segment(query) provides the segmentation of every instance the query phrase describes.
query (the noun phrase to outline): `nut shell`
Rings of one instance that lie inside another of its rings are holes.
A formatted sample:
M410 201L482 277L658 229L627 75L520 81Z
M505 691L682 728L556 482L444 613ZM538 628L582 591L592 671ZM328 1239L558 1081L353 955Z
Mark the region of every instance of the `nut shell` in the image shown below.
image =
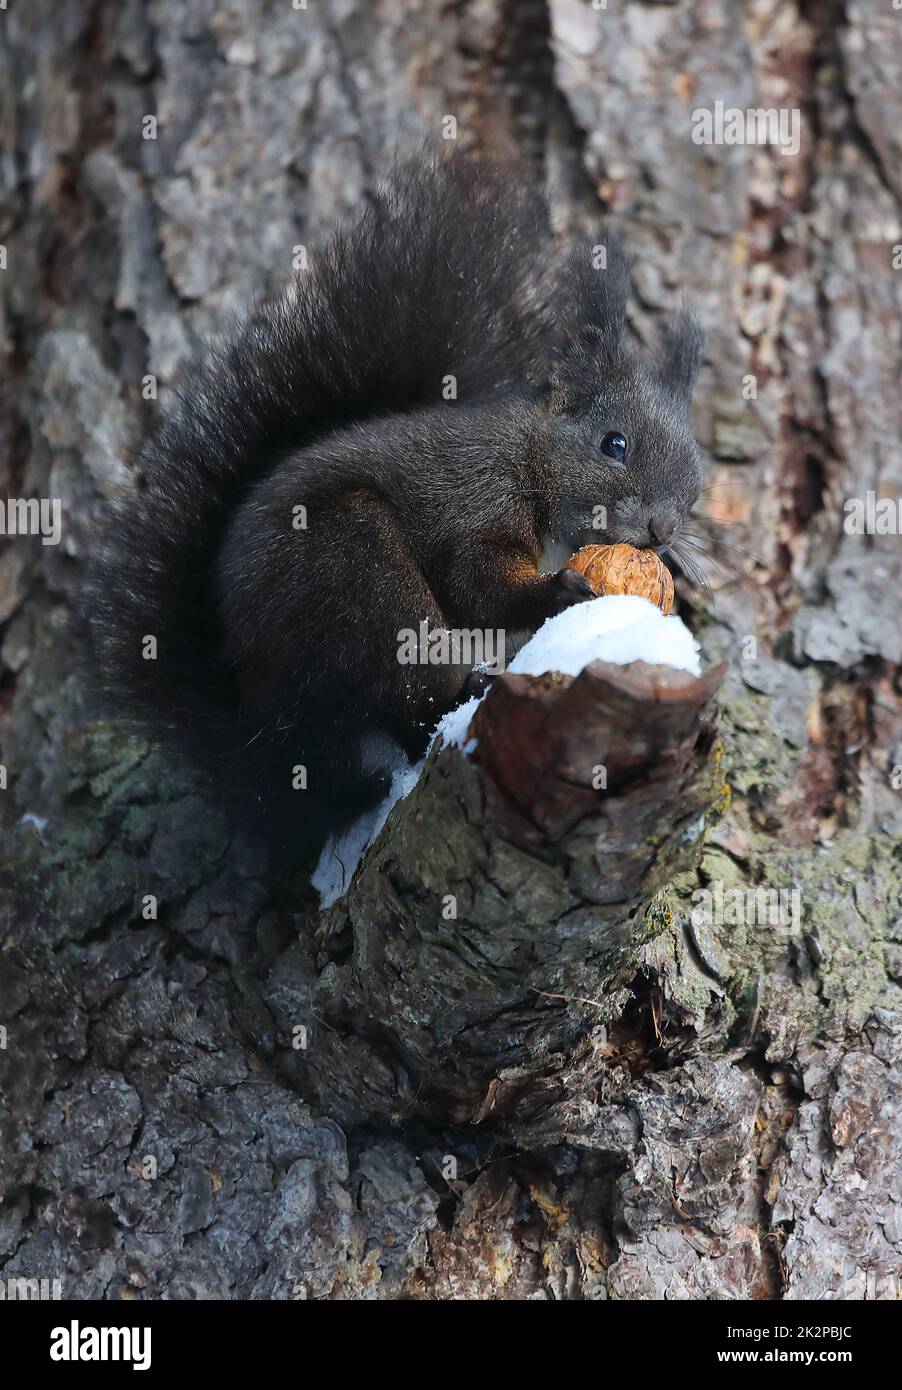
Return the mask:
M674 586L672 576L657 554L651 550L639 550L627 544L612 545L592 545L584 547L569 560L568 565L583 574L600 595L619 594L631 594L646 598L657 606L665 615L671 613L674 597Z

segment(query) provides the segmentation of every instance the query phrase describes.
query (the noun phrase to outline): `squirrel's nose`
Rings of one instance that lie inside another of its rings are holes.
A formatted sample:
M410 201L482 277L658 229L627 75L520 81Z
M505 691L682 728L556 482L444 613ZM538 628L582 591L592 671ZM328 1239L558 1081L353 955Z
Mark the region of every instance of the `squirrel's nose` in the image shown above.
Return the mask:
M672 514L656 514L649 518L648 525L649 535L654 545L664 546L671 541L677 529L677 520Z

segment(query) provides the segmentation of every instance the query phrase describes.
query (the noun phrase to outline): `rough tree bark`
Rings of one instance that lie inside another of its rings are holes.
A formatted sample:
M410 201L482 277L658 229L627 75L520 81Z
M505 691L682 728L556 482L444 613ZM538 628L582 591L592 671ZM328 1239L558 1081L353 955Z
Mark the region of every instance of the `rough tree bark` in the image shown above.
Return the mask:
M620 1017L642 946L657 927L661 905L653 895L698 858L707 817L723 794L710 700L723 669L703 679L638 662L624 669L595 662L577 678L501 675L468 729L467 750L436 748L414 790L398 807L345 895L281 961L271 977L269 1001L286 1025L311 1019L297 1067L296 1083L349 1125L422 1116L458 1124L492 1122L523 1140L570 1130L582 1098L598 1086L608 1042L606 1025ZM592 785L601 768L606 786ZM313 990L304 1003L302 981Z
M902 763L900 537L845 534L844 499L902 495L900 332L902 14L859 0L679 0L675 3L481 0L313 4L35 0L0 12L2 448L4 495L62 497L65 529L58 549L19 538L0 554L4 886L0 997L0 1262L5 1276L60 1277L69 1297L882 1298L894 1294L900 1247L900 797L891 772ZM697 393L696 425L712 462L706 536L724 573L681 599L712 667L724 661L719 746L711 728L712 677L643 721L643 672L589 672L574 682L506 680L480 711L479 756L438 753L413 798L398 807L348 898L323 917L294 885L279 887L183 770L94 716L81 695L66 617L83 571L97 499L129 484L121 458L154 418L141 387L152 374L162 400L192 345L289 270L292 250L356 207L402 137L437 131L450 113L469 147L524 153L546 184L555 225L589 229L604 210L637 250L635 329L648 342L684 293L709 326L709 359ZM800 110L801 151L693 144L690 113L713 102ZM692 920L694 889L798 888L798 930ZM604 826L586 809L584 753L567 742L609 710L618 713ZM556 748L533 736L538 717L563 720Z

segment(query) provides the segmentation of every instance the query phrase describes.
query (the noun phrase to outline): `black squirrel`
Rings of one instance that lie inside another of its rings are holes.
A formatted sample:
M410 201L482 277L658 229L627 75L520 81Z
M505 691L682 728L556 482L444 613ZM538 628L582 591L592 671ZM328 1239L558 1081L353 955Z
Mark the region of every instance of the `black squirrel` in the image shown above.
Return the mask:
M401 665L398 635L427 619L430 627L533 632L550 616L593 593L573 568L540 574L539 563L549 541L569 553L586 543L623 542L663 549L678 530L702 487L702 465L690 422L690 397L702 356L702 332L685 312L667 334L659 361L641 361L625 332L630 266L620 246L609 240L605 269L591 243L555 247L541 198L515 173L449 155L403 163L353 227L339 231L289 293L256 309L233 336L195 367L139 459L134 495L113 508L87 588L87 607L101 684L119 712L201 761L253 822L264 812L278 841L311 848L382 794L388 770L370 735L386 735L412 759L421 755L437 719L465 693L467 671L456 665Z

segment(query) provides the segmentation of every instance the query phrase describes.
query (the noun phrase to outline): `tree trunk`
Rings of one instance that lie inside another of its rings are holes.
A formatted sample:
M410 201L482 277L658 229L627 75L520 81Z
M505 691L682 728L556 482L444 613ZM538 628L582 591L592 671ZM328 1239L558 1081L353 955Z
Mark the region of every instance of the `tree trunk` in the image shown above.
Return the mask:
M630 998L628 987L640 967L640 949L660 926L662 905L654 895L681 869L697 863L706 819L724 788L713 751L711 696L723 671L704 679L638 662L626 669L595 662L577 678L502 675L471 723L472 755L451 746L432 755L412 794L399 805L347 894L317 925L313 961L306 938L283 956L271 981L270 1003L286 1030L298 1027L297 982L318 972L296 1080L305 1095L311 1087L345 1125L422 1115L459 1124L492 1122L525 1140L534 1128L553 1140L569 1126L574 1105L597 1085L610 1049L606 1033Z
M846 501L902 497L900 362L902 22L889 4L615 0L599 11L584 0L310 4L36 0L1 11L0 459L6 496L63 499L62 544L16 537L0 553L3 917L0 963L0 1261L4 1277L58 1278L69 1297L881 1298L895 1296L899 1258L902 743L899 534L856 535ZM592 230L601 216L622 229L637 255L633 327L649 348L680 299L696 303L710 336L694 417L712 469L698 536L719 561L710 590L682 584L682 610L704 644L707 676L593 665L577 679L504 676L477 713L474 751L435 750L416 789L394 812L343 900L324 913L295 885L278 884L182 767L98 717L83 695L67 616L81 581L99 499L131 485L121 458L152 424L190 350L290 271L293 251L359 205L401 138L438 137L451 114L463 147L525 156L547 188L554 227ZM718 103L799 112L800 148L694 143L692 112Z

